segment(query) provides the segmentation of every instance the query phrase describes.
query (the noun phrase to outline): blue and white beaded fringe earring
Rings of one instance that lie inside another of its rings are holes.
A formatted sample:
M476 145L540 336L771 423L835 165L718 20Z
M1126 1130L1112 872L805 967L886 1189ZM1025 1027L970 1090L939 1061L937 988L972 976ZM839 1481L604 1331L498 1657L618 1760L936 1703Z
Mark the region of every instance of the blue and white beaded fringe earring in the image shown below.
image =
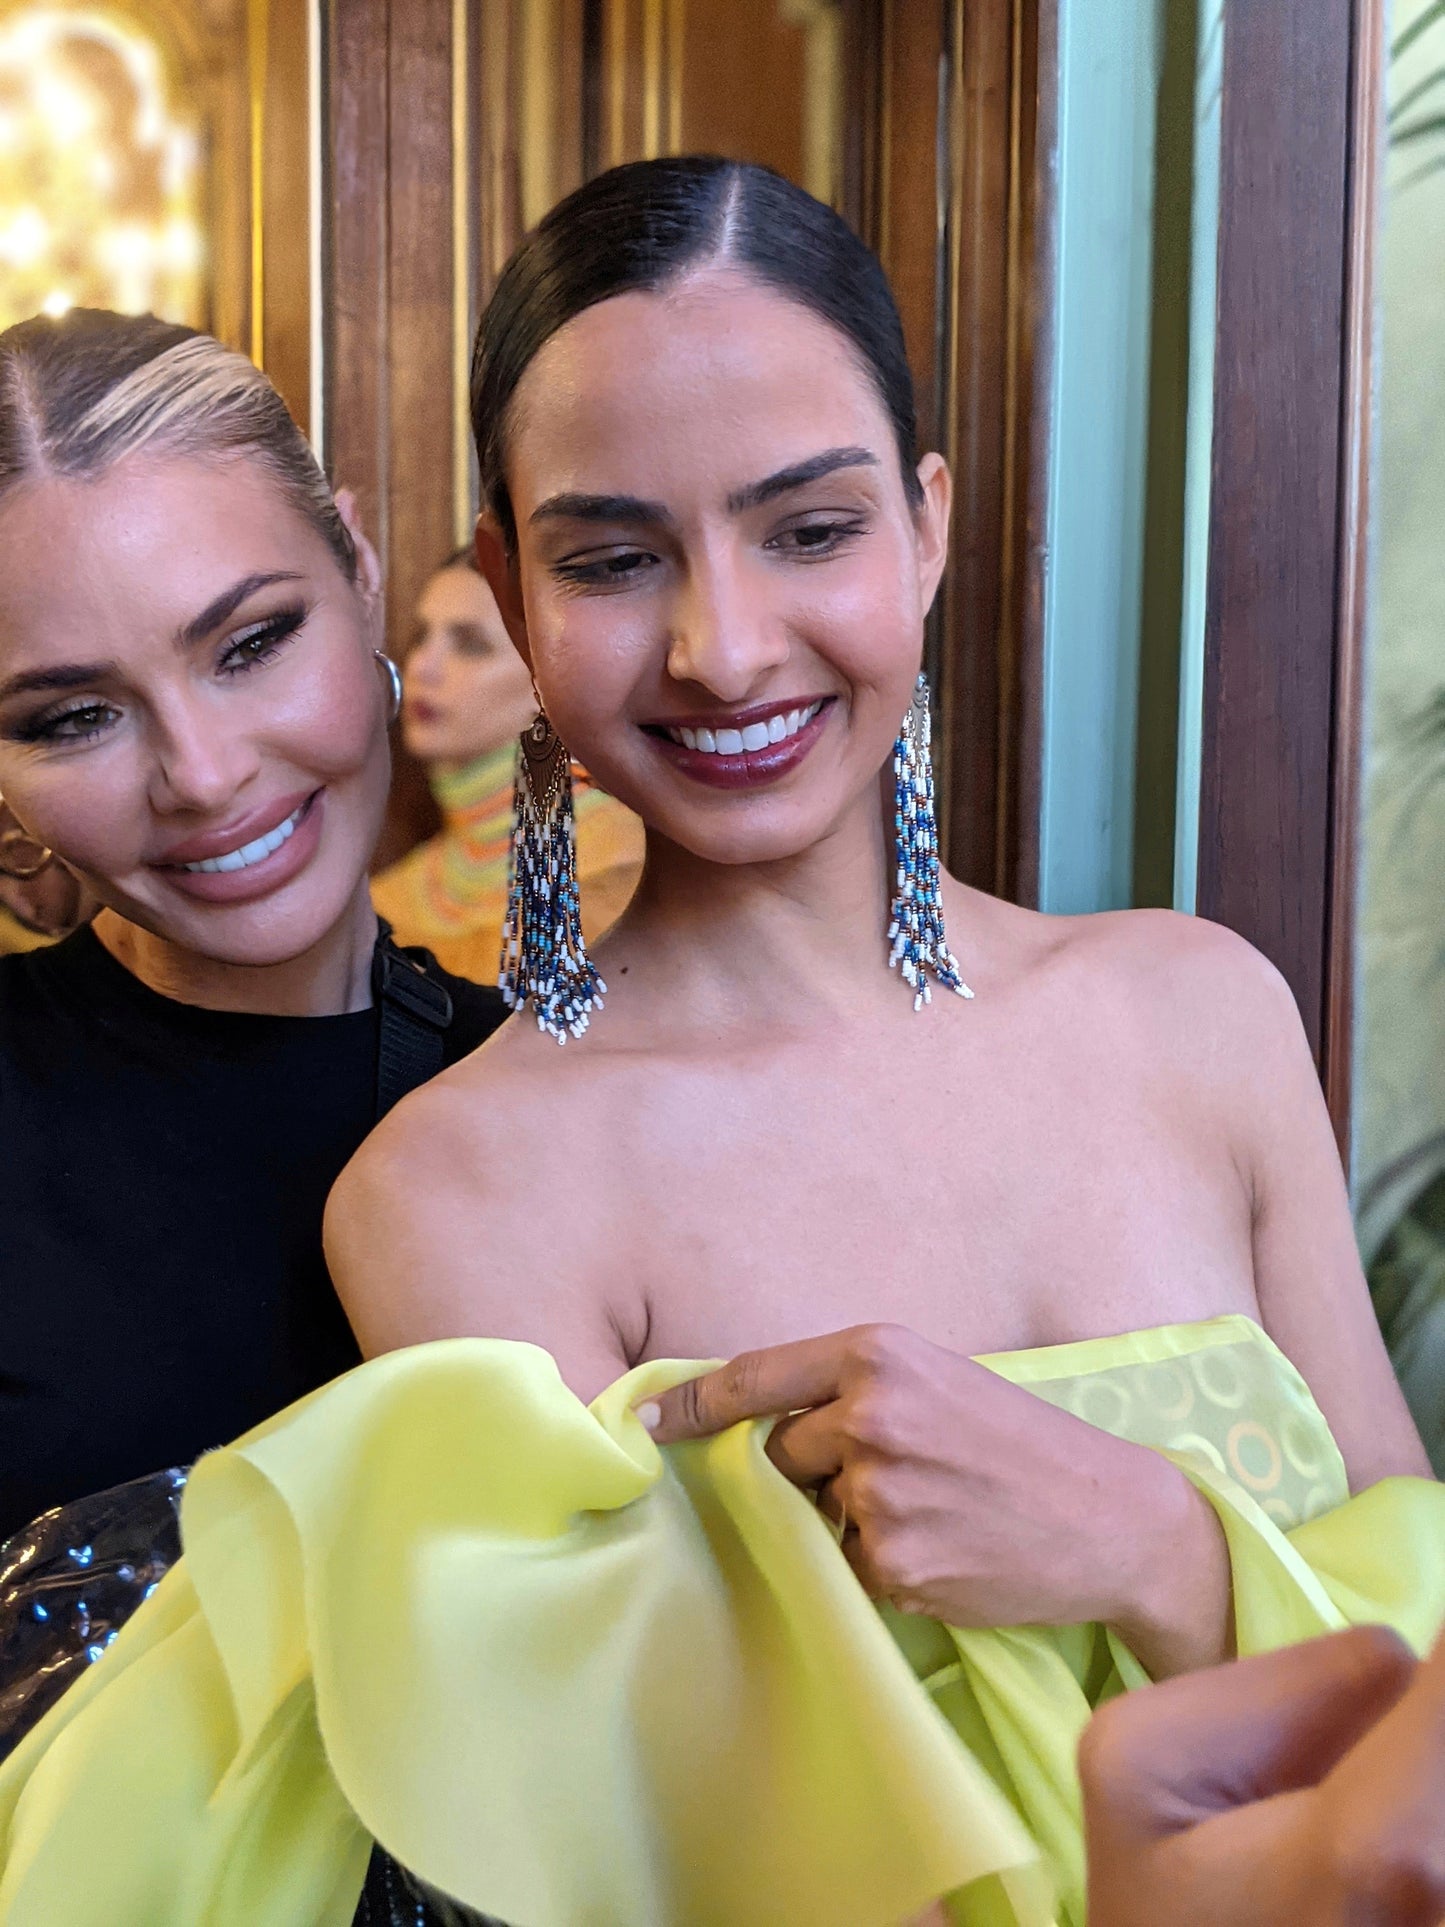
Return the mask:
M940 893L937 830L931 760L931 726L927 677L921 673L894 749L895 796L896 880L888 931L890 968L896 967L913 992L915 1012L931 1001L929 974L942 986L967 999L975 994L962 980L958 964L947 944Z
M498 984L507 1003L516 1010L531 1006L539 1028L563 1043L586 1032L593 1010L600 1010L606 987L588 956L581 929L570 764L565 748L541 711L519 740L514 790L514 812L509 863L508 900Z

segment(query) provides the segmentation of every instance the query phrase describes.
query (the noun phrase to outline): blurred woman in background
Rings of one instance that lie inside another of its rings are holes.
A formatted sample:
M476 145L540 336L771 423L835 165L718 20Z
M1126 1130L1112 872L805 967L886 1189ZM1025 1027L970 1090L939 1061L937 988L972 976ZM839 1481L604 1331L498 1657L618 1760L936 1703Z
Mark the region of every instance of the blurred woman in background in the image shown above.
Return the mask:
M490 589L464 547L448 558L429 580L418 603L418 635L404 663L403 734L408 750L425 764L444 820L442 830L374 880L373 901L402 943L425 945L449 971L481 983L496 981L506 908L516 740L538 709L529 671L509 639ZM640 873L645 835L638 817L576 773L576 836L583 928L589 940L601 935L626 908Z

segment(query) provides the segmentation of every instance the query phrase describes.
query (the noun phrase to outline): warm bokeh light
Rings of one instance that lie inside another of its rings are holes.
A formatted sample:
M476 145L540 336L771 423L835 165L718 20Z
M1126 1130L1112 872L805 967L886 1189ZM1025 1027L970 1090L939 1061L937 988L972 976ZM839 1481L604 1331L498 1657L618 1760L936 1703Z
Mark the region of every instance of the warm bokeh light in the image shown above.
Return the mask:
M37 5L0 16L0 328L37 311L59 316L75 305L108 307L194 323L204 321L205 246L198 214L201 185L198 130L172 102L165 66L155 45L131 24L98 9L84 11Z

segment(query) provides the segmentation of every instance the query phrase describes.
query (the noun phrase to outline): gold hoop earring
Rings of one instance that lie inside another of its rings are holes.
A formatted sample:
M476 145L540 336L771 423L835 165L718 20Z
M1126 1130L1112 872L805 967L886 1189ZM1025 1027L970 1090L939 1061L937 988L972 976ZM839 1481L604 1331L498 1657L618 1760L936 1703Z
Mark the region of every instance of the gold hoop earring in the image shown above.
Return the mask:
M388 693L388 726L394 725L400 715L403 701L403 683L400 670L395 660L381 650L373 648L372 653L386 680Z
M18 826L12 829L0 830L0 873L16 881L29 881L38 876L54 862L54 852L47 846L42 846ZM36 853L33 859L27 862L11 854L25 848ZM0 797L0 809L4 798Z

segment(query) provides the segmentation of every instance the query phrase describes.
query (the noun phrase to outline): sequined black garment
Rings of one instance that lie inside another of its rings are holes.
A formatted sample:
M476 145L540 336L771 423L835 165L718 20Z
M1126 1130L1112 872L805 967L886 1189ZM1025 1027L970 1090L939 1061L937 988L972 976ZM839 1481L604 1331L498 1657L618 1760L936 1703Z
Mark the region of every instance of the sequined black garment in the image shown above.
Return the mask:
M179 1505L187 1474L174 1468L49 1512L0 1547L0 1761L6 1756L82 1672L101 1657L118 1632L180 1555ZM425 1888L379 1848L374 1849L352 1927L503 1927L499 1924Z
M378 1847L373 1853L362 1895L352 1927L503 1927L501 1923L452 1902L425 1887Z
M49 1512L0 1547L0 1760L60 1697L68 1685L101 1654L179 1555L179 1500L187 1475L175 1469L104 1491L72 1505Z

